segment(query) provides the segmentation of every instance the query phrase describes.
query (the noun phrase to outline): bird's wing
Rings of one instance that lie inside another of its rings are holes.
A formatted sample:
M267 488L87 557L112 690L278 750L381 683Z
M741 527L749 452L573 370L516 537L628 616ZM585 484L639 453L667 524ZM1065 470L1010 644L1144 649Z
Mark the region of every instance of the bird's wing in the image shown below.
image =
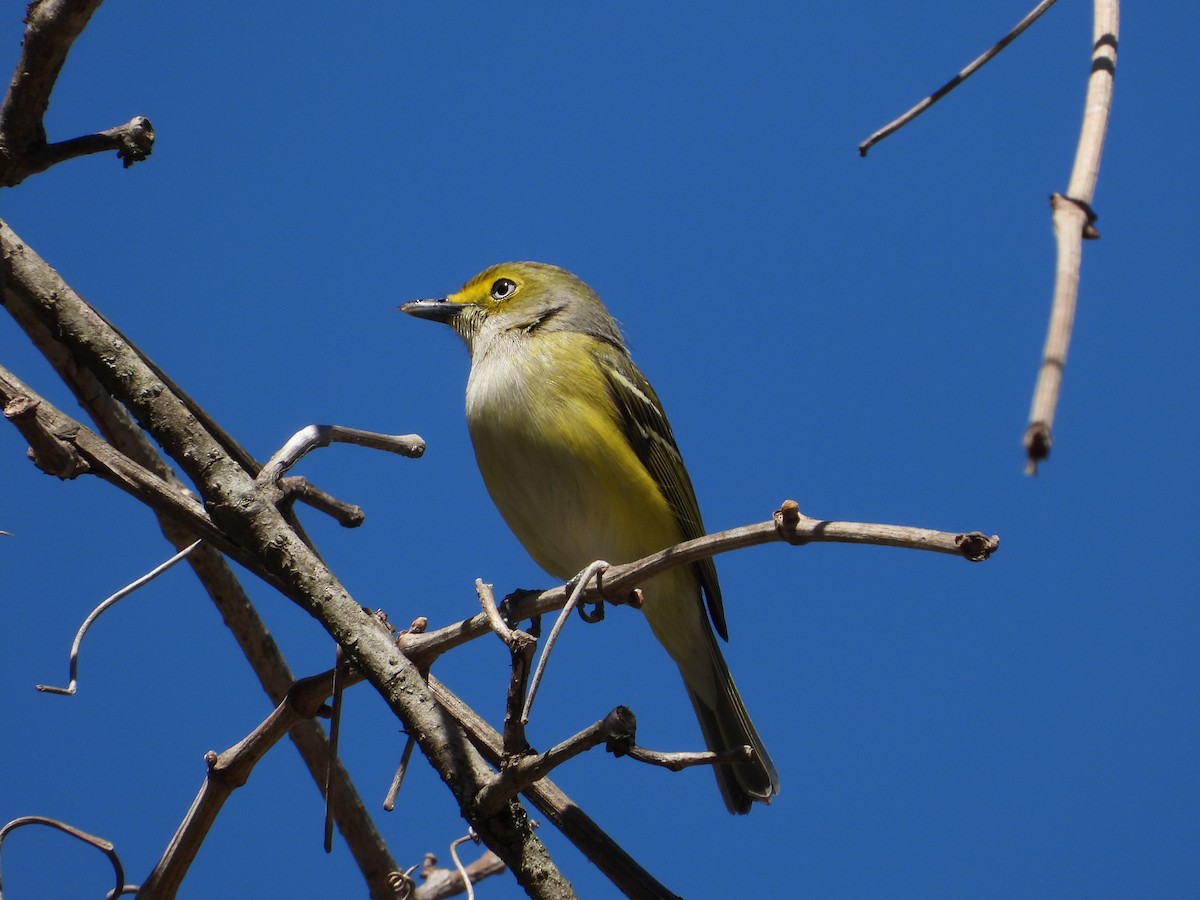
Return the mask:
M602 368L627 439L671 506L684 538L689 540L703 536L705 531L694 490L661 404L653 388L624 351L606 344L601 352L605 364ZM714 560L709 557L694 564L703 589L714 628L723 639L729 640Z

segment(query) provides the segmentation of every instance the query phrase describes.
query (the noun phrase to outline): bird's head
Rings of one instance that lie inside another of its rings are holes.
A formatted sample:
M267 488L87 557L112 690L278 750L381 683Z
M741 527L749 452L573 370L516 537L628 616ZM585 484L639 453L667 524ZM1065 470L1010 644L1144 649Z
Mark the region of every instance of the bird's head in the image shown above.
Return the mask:
M572 331L582 333L624 347L619 330L597 295L586 283L565 269L538 262L510 262L492 266L470 280L457 292L443 298L414 300L398 307L401 311L417 317L449 324L460 334L474 353L479 343L507 334L530 335L539 332Z

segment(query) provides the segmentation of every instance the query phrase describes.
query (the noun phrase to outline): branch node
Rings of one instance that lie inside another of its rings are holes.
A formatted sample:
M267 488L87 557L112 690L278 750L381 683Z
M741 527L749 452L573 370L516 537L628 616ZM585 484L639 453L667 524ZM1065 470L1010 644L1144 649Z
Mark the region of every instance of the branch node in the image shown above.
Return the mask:
M809 542L807 538L800 537L795 531L803 518L798 503L788 498L773 515L777 531L783 540L795 546L801 546Z
M632 752L636 747L636 717L632 710L624 706L618 706L611 711L602 722L602 728L606 736L605 745L606 751L619 758Z
M1028 426L1023 440L1027 458L1025 473L1031 476L1036 476L1038 463L1049 457L1052 445L1052 432L1048 423L1044 421L1035 421Z
M136 116L125 125L112 130L119 143L118 158L122 160L124 168L128 168L137 162L144 161L151 154L155 138L155 132L149 119L143 116Z
M1100 234L1093 224L1098 220L1098 215L1089 203L1081 199L1072 197L1055 191L1050 198L1052 211L1057 210L1061 204L1066 203L1073 205L1083 212L1086 218L1082 226L1081 234L1084 239L1100 239Z
M986 560L998 549L999 539L998 535L987 536L979 531L956 535L955 542L965 559L974 562L981 562Z
M26 455L40 471L64 480L71 480L89 471L91 467L71 441L79 428L69 429L57 434L38 421L38 410L41 404L40 399L24 396L15 396L4 405L3 413L18 429L30 444Z

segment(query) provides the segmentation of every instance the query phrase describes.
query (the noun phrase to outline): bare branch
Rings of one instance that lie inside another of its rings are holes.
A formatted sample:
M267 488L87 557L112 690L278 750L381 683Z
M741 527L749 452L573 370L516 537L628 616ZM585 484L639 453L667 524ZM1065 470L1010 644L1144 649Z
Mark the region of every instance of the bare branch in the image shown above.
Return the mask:
M915 118L943 97L973 74L1019 36L1027 28L1056 2L1056 0L1041 0L1013 29L990 48L970 63L948 82L896 119L881 128L860 144L858 148L861 157L865 157L872 146L896 131Z
M40 430L65 430L99 453L112 454L114 475L109 480L134 494L163 492L173 498L161 506L148 502L169 542L179 550L193 542L198 534L222 539L190 492L151 445L144 432L87 368L77 365L68 350L33 313L34 297L45 291L65 302L83 302L41 259L0 222L6 262L18 264L15 271L6 272L4 306L39 349L96 422L110 445L99 440L60 412L51 423L48 412L54 408L38 399L46 420L37 422ZM274 706L281 702L295 679L278 648L222 553L211 545L203 545L187 559L213 601ZM387 877L397 866L346 771L338 762L335 812L338 826L374 898L391 897ZM325 734L319 723L305 719L294 726L289 735L318 786L329 757ZM181 518L172 503L179 497L193 515ZM28 398L33 392L13 378L8 385ZM227 446L240 449L227 435Z
M288 519L254 483L252 475L181 398L115 328L73 294L29 292L33 315L60 339L77 363L91 369L110 394L119 399L198 486L217 533L212 543L225 550L312 615L348 653L353 662L383 696L461 804L474 795L491 774L485 762L468 742L452 739L458 728L428 695L421 671L398 652L392 639L352 597ZM558 870L518 804L511 804L491 816L470 818L470 824L510 868L518 882L534 897L571 897L571 886ZM0 228L0 236L11 269L27 251L6 228Z
M395 804L407 770L415 743L410 735L406 739L400 762L385 798L383 806L386 811L390 812L394 810Z
M677 772L689 767L735 764L753 760L753 748L748 745L718 753L710 751L688 752L667 752L650 750L635 745L629 748L626 755L637 761L666 768Z
M829 542L867 544L922 550L954 555L976 562L985 560L998 549L999 538L977 532L956 533L893 525L818 520L801 515L795 501L786 501L770 521L715 533L683 543L630 563L611 566L602 577L602 585L589 587L582 596L584 602L627 597L637 585L664 571L686 565L708 556L777 541L799 544ZM398 643L403 652L420 665L427 666L440 654L480 636L489 630L485 615L481 615L422 634L401 636ZM509 619L517 621L562 609L569 599L568 587L562 586L541 593L526 595L509 606Z
M340 500L320 489L303 477L293 476L279 479L279 484L284 494L285 501L294 500L301 502L333 518L345 528L359 527L365 519L365 514L361 507Z
M496 603L492 586L476 578L476 591L489 625L510 650L511 664L511 674L506 700L506 709L504 724L503 744L506 758L512 758L525 753L529 748L524 729L527 720L521 715L533 656L538 640L527 632L509 627L501 615Z
M677 896L660 883L606 833L563 792L546 777L524 789L524 796L594 864L598 867L625 896L643 898L647 900L678 900ZM493 765L499 767L502 763L503 755L500 735L436 677L430 676L428 682L430 692L441 707L458 722L479 752Z
M47 143L44 120L51 94L70 49L102 0L35 0L28 6L22 51L0 108L0 185L13 186L61 161L93 153L116 150L125 167L149 157L155 135L150 120L137 115L127 123L98 133L51 144Z
M1093 52L1080 137L1066 195L1054 194L1051 199L1052 216L1057 248L1056 273L1051 315L1024 439L1027 474L1036 475L1038 463L1049 456L1052 444L1052 432L1074 320L1082 258L1082 239L1099 237L1093 225L1096 216L1092 208L1099 167L1112 101L1119 28L1119 0L1094 0Z
M427 853L426 864L420 872L425 882L412 893L413 900L441 900L458 895L466 891L463 879L465 875L468 884L475 884L487 877L502 873L505 869L503 861L490 851L485 851L478 859L462 868L460 872L436 867L436 857Z
M149 119L143 116L136 116L127 123L99 132L59 142L31 148L22 160L19 180L41 172L59 163L84 156L115 150L125 169L151 156L155 137L154 129Z
M199 849L225 802L234 790L246 783L254 767L294 724L317 713L332 690L334 673L330 672L297 681L282 703L253 731L237 744L220 754L209 752L205 757L209 770L203 786L156 866L142 886L139 896L148 899L174 897Z
M636 720L631 710L622 706L614 709L605 718L555 746L544 753L509 762L497 776L482 788L473 800L474 805L485 814L500 808L517 794L544 777L556 767L586 751L604 743L616 748L618 755L632 746L636 729Z

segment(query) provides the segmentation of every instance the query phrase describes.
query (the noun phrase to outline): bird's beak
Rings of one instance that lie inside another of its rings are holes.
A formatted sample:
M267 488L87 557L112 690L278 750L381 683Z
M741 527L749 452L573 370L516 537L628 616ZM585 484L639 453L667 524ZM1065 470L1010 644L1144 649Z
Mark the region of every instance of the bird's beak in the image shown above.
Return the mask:
M419 299L402 304L397 308L403 312L416 317L439 322L448 323L456 317L463 309L462 305L450 302L448 298L438 298L436 299Z

